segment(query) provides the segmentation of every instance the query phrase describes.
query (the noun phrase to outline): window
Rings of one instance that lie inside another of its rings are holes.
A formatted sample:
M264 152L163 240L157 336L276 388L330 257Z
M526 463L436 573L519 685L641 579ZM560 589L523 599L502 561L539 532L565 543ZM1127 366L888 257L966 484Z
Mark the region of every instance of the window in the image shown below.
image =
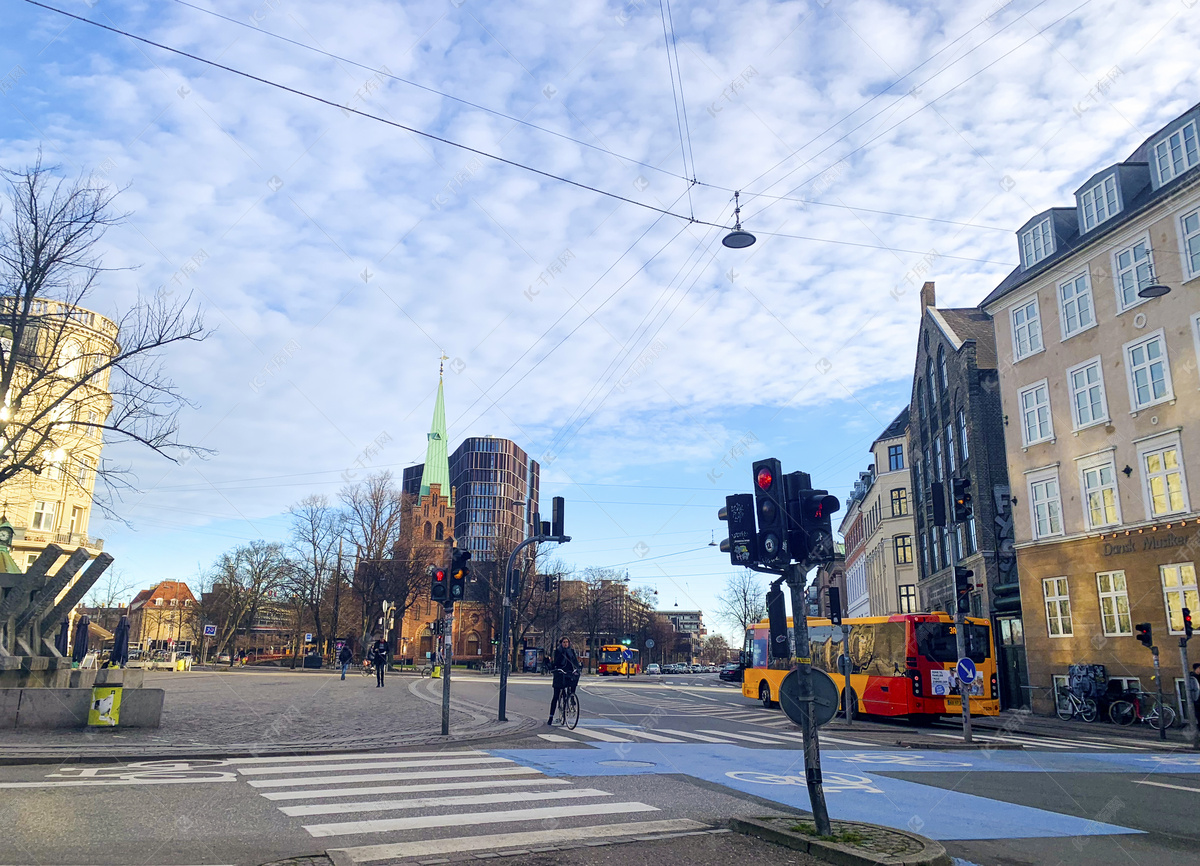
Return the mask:
M917 588L912 585L904 585L899 587L900 613L917 613Z
M903 445L893 445L888 447L889 471L898 471L904 468Z
M96 437L100 432L95 425L98 423L98 413L94 411L89 411L87 414L87 422L89 426L86 429L86 435L90 437Z
M944 527L936 527L939 568L946 567L949 563L950 559L949 552L949 534Z
M1084 272L1060 284L1059 289L1060 311L1063 339L1068 338L1095 325L1096 323L1088 272Z
M1174 399L1163 329L1159 329L1156 333L1125 345L1125 356L1132 409L1136 411L1163 401Z
M929 394L930 405L931 409L936 404L938 397L938 393L935 384L934 369L932 359L927 359L926 374L926 383Z
M1053 438L1053 433L1050 412L1047 381L1043 380L1019 391L1018 397L1022 418L1022 431L1023 445L1027 446Z
M53 529L56 502L35 501L31 523L31 528L38 530L49 530Z
M938 469L933 460L931 455L932 453L930 447L927 446L925 450L925 458L926 480L931 483L940 480Z
M969 457L969 453L967 437L967 423L964 409L959 409L957 418L958 422L958 436L961 458L962 462L966 462Z
M1132 636L1132 626L1124 571L1111 571L1097 574L1100 609L1103 631L1105 636Z
M1048 627L1049 637L1066 637L1073 636L1073 631L1067 577L1056 577L1043 579L1043 589Z
M894 537L894 548L896 564L913 564L913 554L912 537L908 534Z
M891 489L890 495L891 497L891 517L900 517L908 515L909 511L908 502L908 497L906 488Z
M1186 268L1188 279L1200 276L1200 208L1181 217L1181 237Z
M956 451L954 443L953 426L948 423L945 429L946 447L946 454L949 473L953 473L956 469Z
M1035 298L1023 304L1012 311L1012 319L1015 359L1019 360L1041 351L1043 347L1037 299Z
M1186 607L1193 611L1200 609L1200 598L1198 598L1196 574L1194 564L1190 562L1160 566L1160 575L1163 587L1169 629L1172 634L1183 634L1182 608Z
M923 422L925 421L927 414L925 396L922 382L918 382L917 387L917 398L919 418Z
M1144 300L1138 296L1138 290L1142 287L1150 284L1153 264L1147 240L1142 240L1117 252L1114 257L1118 308L1122 312L1140 303Z
M942 444L940 436L933 439L932 446L933 450L932 475L934 481L940 481L942 478L943 465L942 464Z
M1068 370L1068 381L1072 398L1072 410L1075 429L1080 429L1109 420L1102 375L1100 358L1097 357Z
M1102 464L1084 468L1082 472L1085 516L1088 527L1093 529L1120 523L1114 463L1110 459Z
M91 469L90 461L86 459L81 459L79 464L76 469L75 478L76 482L81 486L86 486L90 477Z
M944 346L939 346L937 354L937 374L939 390L944 394L947 389L947 364Z
M1021 251L1024 268L1028 268L1053 252L1053 241L1051 233L1049 216L1021 235Z
M1154 150L1155 163L1158 173L1160 185L1169 181L1200 162L1200 152L1198 152L1196 125L1194 120L1155 145Z
M1057 470L1051 470L1032 477L1029 483L1030 497L1033 507L1031 516L1034 539L1062 534L1061 503Z
M921 565L923 570L927 575L931 571L930 566L926 536L923 533L920 538Z
M1187 511L1183 473L1180 459L1178 442L1172 444L1143 452L1141 456L1142 468L1147 490L1148 513L1151 518L1169 514Z
M1083 232L1087 231L1111 217L1118 212L1117 189L1115 176L1110 175L1101 182L1080 195L1080 201L1083 218Z
M70 534L76 534L82 532L84 509L77 507L73 507L70 522Z
M966 555L969 556L974 554L977 550L977 542L975 518L973 513L968 519L966 525L967 529L966 534Z

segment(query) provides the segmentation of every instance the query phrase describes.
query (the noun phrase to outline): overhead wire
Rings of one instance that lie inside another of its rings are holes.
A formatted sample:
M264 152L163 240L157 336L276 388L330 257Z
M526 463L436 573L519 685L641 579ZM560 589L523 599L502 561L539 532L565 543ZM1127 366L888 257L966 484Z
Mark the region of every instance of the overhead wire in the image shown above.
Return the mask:
M672 60L673 22L671 28L671 34L668 33L667 15L663 0L659 0L660 16L662 23L665 49L675 108L681 156L683 162L685 175L695 178L695 167L693 158L690 173L688 167L690 148L685 144L684 127L684 118L681 111L682 89L682 79L680 75L677 94L676 89L676 75L678 64L677 54ZM689 209L694 217L694 210L690 187L696 181L692 180L687 186ZM690 128L687 139L690 145Z

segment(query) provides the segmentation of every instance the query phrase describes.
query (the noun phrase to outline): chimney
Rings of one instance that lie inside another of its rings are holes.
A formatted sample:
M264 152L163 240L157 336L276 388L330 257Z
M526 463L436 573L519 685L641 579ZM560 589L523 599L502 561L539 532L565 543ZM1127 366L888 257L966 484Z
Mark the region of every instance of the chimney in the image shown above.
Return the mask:
M935 288L935 283L932 281L927 281L922 286L920 298L922 314L926 307L936 307Z

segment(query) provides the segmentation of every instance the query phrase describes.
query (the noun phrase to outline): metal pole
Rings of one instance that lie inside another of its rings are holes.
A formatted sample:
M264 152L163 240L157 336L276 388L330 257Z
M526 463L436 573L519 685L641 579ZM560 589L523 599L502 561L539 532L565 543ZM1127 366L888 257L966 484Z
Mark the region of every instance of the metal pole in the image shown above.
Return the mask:
M1161 740L1166 740L1166 727L1163 723L1163 693L1161 671L1160 666L1159 647L1152 647L1154 671L1155 678L1157 685L1157 693L1159 712L1159 735Z
M498 704L498 721L502 722L507 721L506 712L507 684L510 660L511 595L510 590L519 593L519 576L514 573L517 554L527 546L543 540L540 535L526 539L516 546L509 557L502 586L503 599L502 603L503 609L501 639L497 649L497 661L499 665L499 655L503 651L503 665L500 670L500 682Z
M799 698L802 715L802 729L806 782L815 825L819 836L831 836L830 822L824 795L820 762L818 731L813 710L813 691L811 671L811 649L808 636L806 600L803 586L806 570L799 563L791 565L787 579L792 597L793 619L799 687Z
M849 643L850 627L844 622L841 626L843 637L843 667L845 698L845 717L847 726L852 725L855 701L850 699L852 691L849 678L852 668Z
M958 659L966 658L967 653L965 613L960 608L957 590L957 570L958 566L957 547L958 538L957 533L958 524L952 521L947 524L950 531L949 549L950 555L951 579L956 588L954 621L956 625L956 652ZM971 685L959 681L962 721L964 743L973 743L970 709L970 697Z
M443 622L444 640L444 646L442 666L442 697L441 734L445 736L449 735L450 698L450 685L452 656L453 601L444 605L444 618Z
M1183 675L1184 691L1182 703L1182 708L1186 725L1186 737L1194 749L1200 748L1200 739L1198 739L1198 730L1195 708L1190 696L1189 682L1190 678L1188 652L1187 647L1188 641L1186 637L1180 637L1179 642L1181 665Z

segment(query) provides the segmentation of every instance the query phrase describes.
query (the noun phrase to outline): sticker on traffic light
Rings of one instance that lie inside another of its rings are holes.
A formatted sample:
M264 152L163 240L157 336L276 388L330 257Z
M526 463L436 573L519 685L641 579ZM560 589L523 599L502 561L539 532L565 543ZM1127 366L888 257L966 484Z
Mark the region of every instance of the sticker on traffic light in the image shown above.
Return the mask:
M726 506L718 511L718 518L729 523L729 536L720 543L720 550L729 554L732 565L747 567L757 562L758 558L757 527L756 529L754 498L753 494L734 494L726 497Z

